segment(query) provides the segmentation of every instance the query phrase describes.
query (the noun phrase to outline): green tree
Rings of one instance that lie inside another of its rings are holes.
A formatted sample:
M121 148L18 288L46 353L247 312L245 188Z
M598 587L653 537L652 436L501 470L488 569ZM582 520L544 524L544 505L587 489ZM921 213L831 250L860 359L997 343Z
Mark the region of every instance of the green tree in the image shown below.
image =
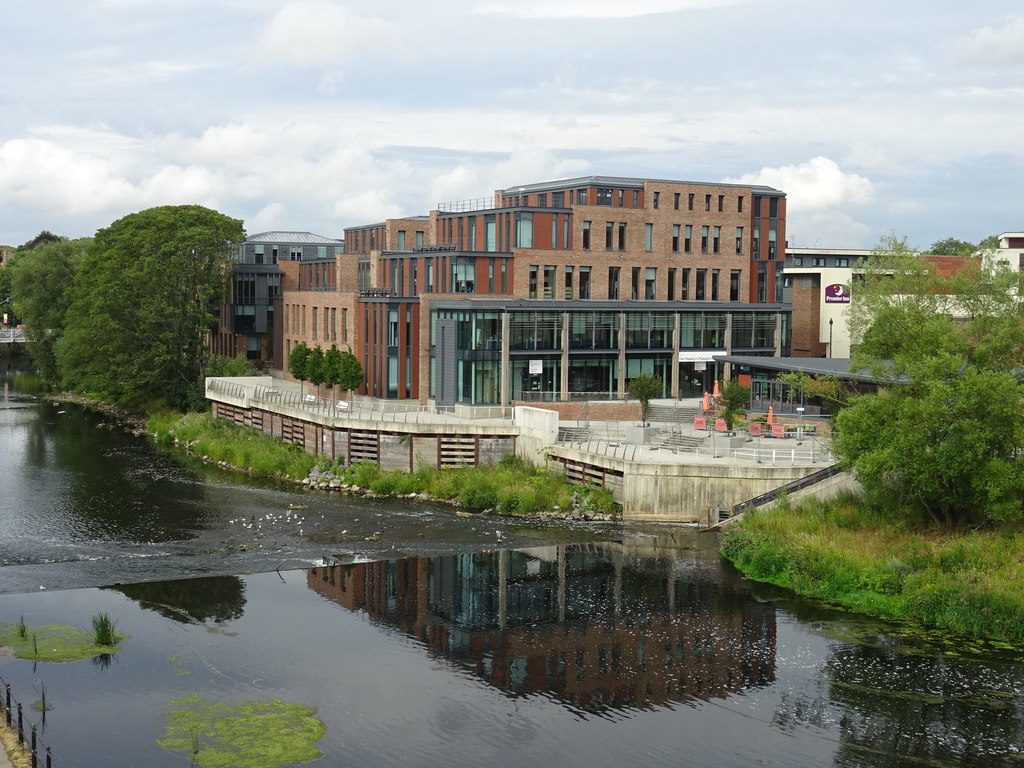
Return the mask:
M737 417L745 412L750 400L750 388L742 385L735 381L729 381L721 387L719 396L716 400L716 404L721 408L721 417L725 420L727 429L732 430Z
M58 381L55 347L63 334L70 302L70 290L78 270L91 243L91 239L71 240L57 239L43 241L34 248L23 250L4 271L9 273L11 297L15 312L27 328L28 350L39 369L44 380L51 385Z
M937 523L957 527L990 519L1007 519L1021 516L1021 482L1024 466L1020 448L1024 445L1024 391L1015 373L1024 363L1024 275L993 260L972 259L958 273L944 278L929 263L906 250L904 240L889 238L863 267L863 278L854 291L850 322L856 344L851 367L869 367L884 387L878 394L854 396L838 416L834 449L866 487L889 499L900 499L930 516Z
M643 425L647 426L647 416L651 399L659 396L663 391L663 380L652 373L641 373L630 380L627 386L628 394L639 401L641 409L641 421Z
M962 256L971 256L978 250L978 246L976 246L972 243L949 237L933 243L930 249L931 253L937 255Z
M320 387L326 380L324 366L324 351L318 343L311 351L306 362L306 374L309 382L316 385L317 389L317 395L319 395Z
M338 385L340 380L342 355L336 344L332 344L330 348L324 353L323 372L324 382L331 385Z
M343 388L350 392L357 389L362 385L364 378L363 368L361 363L355 355L349 349L341 354L341 362L339 368L340 372L336 383Z
M44 230L30 240L16 248L17 253L31 250L42 244L48 244L57 243L65 239L46 230Z
M304 343L298 343L291 351L289 355L288 366L289 372L294 378L300 382L308 381L307 365L311 351L309 347Z
M201 373L206 354L204 336L216 319L215 313L233 243L244 240L242 222L199 205L158 207L131 214L98 231L73 283L65 333L57 344L57 363L62 380L73 389L94 393L115 403L135 407L161 402L182 408Z

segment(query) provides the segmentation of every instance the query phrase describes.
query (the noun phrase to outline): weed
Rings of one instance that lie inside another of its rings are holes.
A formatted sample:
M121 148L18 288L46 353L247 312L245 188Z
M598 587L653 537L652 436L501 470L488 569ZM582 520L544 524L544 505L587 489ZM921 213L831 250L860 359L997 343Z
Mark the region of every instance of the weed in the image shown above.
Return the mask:
M116 620L112 620L108 614L101 612L92 617L93 637L94 641L97 645L112 646L117 644L120 638L116 631Z
M18 625L16 625L18 636L23 640L27 639L28 632L28 628L23 615L19 619Z

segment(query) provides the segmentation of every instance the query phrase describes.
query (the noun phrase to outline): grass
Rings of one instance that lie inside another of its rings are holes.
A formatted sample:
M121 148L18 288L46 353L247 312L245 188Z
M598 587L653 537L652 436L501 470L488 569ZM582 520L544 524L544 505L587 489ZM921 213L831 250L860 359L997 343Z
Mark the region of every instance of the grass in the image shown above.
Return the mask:
M343 483L365 489L379 495L396 496L425 493L437 499L456 502L469 509L494 509L504 514L528 514L545 510L576 508L587 513L615 513L618 509L610 491L592 486L571 485L561 474L530 465L515 456L507 456L495 464L474 467L443 469L423 468L413 472L400 470L384 471L375 463L363 462L348 466L335 464L325 457L314 457L296 446L271 437L258 430L204 414L164 414L153 415L148 422L148 429L160 443L183 445L192 453L244 469L252 476L301 481L315 467L336 477Z
M590 486L572 485L560 474L530 465L518 457L509 455L497 463L473 467L440 469L424 468L412 473L399 470L383 471L373 462L363 462L346 467L337 467L332 471L345 483L368 489L377 494L399 496L414 493L425 493L436 499L457 502L464 507L477 510L492 509L505 515L528 514L546 510L571 510L575 495L577 509L589 513L615 513L618 508L609 490Z
M773 510L750 515L721 534L721 552L752 578L792 589L798 593L869 614L915 622L969 636L996 638L1024 642L1024 525L1006 524L980 531L938 531L896 505L883 506L850 494L827 502L812 500L795 507L785 502Z
M105 646L113 646L117 644L121 638L116 631L116 620L112 620L107 613L101 612L92 617L92 624L93 630L92 634L95 644Z
M306 477L317 460L300 447L269 436L256 429L239 425L223 419L214 419L210 413L192 413L183 415L169 412L152 415L147 422L147 430L156 436L157 442L168 445L176 441L198 456L206 456L217 462L223 461L232 466L246 470L251 476L298 481Z
M65 662L89 659L120 650L120 643L127 637L117 633L115 643L108 645L98 645L94 634L64 625L26 626L25 637L21 637L20 625L0 623L0 645L11 646L16 657L34 661L51 662Z

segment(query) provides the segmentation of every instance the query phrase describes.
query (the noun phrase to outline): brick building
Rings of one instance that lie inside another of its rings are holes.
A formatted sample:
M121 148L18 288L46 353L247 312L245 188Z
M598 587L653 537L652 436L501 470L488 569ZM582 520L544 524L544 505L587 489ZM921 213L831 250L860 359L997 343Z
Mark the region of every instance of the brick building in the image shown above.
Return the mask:
M343 241L306 232L273 231L253 235L238 246L230 271L226 295L221 304L218 325L210 334L210 348L214 353L233 357L243 352L249 360L264 362L275 368L286 365L281 353L281 329L275 325L275 316L280 316L282 291L286 289L301 290L313 284L317 290L336 290L333 265L337 256L343 252ZM299 280L304 277L308 280L304 285Z
M282 360L297 343L349 346L364 363L365 395L465 405L622 398L631 377L652 371L664 380L664 397L703 393L722 373L713 359L715 354L776 355L788 353L790 309L782 304L781 269L785 240L785 194L768 187L594 176L498 189L492 198L441 204L429 214L345 229L345 252L325 265L335 282L299 281L294 291L286 268Z

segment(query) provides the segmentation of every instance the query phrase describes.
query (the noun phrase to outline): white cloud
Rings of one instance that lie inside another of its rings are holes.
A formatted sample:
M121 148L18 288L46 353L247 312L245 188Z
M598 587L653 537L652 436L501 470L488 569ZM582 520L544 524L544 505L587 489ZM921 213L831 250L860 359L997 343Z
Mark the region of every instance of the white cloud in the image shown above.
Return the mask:
M371 46L378 47L395 37L399 30L383 20L360 15L341 4L330 0L298 0L287 4L270 19L256 47L265 62L275 64L284 61L300 65L323 66L348 61L360 51Z
M966 38L956 46L962 56L969 61L982 64L1024 64L1024 17L1010 17L1001 26L989 26L977 28L971 31Z
M762 184L779 189L787 194L787 206L789 210L819 211L837 208L848 205L859 205L871 201L875 188L870 180L856 174L844 173L835 161L819 156L804 163L776 168L763 168L755 173L745 174L738 179L726 181L745 184Z
M621 0L525 0L515 3L493 2L483 4L477 8L478 13L506 15L521 18L544 19L616 19L657 14L709 9L740 4L751 0L632 0L628 2Z

